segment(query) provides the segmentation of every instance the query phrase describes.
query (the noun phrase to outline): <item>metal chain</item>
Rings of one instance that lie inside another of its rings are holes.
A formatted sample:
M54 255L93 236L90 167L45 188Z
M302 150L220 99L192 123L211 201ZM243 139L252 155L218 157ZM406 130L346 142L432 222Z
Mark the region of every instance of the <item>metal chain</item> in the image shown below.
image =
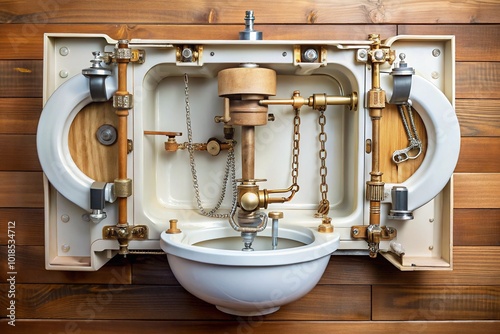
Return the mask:
M300 113L300 109L296 107L295 112L295 116L293 120L294 127L293 138L292 160L291 169L292 182L291 191L291 197L295 196L295 193L299 191L298 179L299 169L300 140L300 126L301 122Z
M399 104L397 107L400 114L405 131L409 142L409 146L403 149L397 150L393 152L392 159L396 164L409 160L407 159L415 159L421 154L422 150L422 144L418 134L413 115L411 102L409 99L408 102L404 104L406 107L411 127L411 130L405 115L403 104ZM410 154L410 151L414 150L416 149L419 151L416 153Z
M320 144L319 157L321 165L319 171L321 181L320 186L321 199L315 216L318 217L324 217L328 215L330 206L327 198L328 192L328 185L326 181L327 173L326 160L327 156L327 152L325 146L327 139L327 134L325 133L326 117L324 113L325 111L324 109L319 111L319 117L318 122L320 126L320 132L318 137Z
M208 212L204 209L201 200L194 156L194 147L192 135L191 113L189 99L189 84L188 75L184 74L185 94L185 101L186 121L188 137L187 148L189 154L191 171L194 190L198 208L200 213L205 216L215 218L228 218L230 214L220 214L216 213L219 209L224 199L226 191L226 186L229 178L231 178L233 196L232 203L232 208L236 206L237 192L235 172L235 160L234 151L232 147L228 150L227 164L226 162L225 170L220 197L215 207Z

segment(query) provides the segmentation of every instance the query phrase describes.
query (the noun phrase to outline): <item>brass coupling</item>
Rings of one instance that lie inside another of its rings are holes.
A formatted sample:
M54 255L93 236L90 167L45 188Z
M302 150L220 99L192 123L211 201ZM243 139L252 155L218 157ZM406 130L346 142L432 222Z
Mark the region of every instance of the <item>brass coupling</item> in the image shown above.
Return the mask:
M133 107L133 95L129 93L127 94L119 95L117 94L113 95L113 108L118 109L132 109Z
M114 182L114 192L115 196L119 198L123 198L130 197L132 194L132 180L128 178L126 179L115 179Z
M369 108L372 109L381 109L385 108L386 94L384 90L380 89L371 89L368 93L368 98ZM370 114L371 117L376 117L376 116L380 117L382 115L373 115L373 116ZM375 111L370 110L371 114Z
M367 182L366 195L366 199L369 201L375 201L380 202L384 200L385 196L384 186L385 184L384 182L370 181Z

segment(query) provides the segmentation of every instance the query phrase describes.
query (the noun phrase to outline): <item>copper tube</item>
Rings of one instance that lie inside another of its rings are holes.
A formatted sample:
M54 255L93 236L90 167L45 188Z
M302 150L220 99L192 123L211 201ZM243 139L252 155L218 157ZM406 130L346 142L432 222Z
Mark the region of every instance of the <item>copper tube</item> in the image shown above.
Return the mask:
M254 180L255 162L255 126L242 126L241 134L242 160L242 180Z
M118 179L127 179L127 159L128 151L127 120L129 113L127 109L117 108L115 112L118 117L118 159L117 163L118 167ZM127 86L127 68L129 59L117 59L118 67L118 89L115 95L120 96L128 95ZM128 225L127 208L127 197L120 197L117 199L118 203L118 225ZM119 43L119 48L127 48L128 44Z

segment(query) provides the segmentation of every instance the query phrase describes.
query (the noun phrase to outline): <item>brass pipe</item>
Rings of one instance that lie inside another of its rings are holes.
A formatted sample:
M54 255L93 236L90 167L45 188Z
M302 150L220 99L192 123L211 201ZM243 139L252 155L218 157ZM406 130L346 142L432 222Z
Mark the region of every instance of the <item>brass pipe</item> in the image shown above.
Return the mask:
M255 164L255 126L242 126L241 135L241 145L242 149L241 153L242 157L242 178L244 181L249 180L254 180Z
M117 163L118 173L118 180L127 180L127 175L128 136L127 134L128 130L127 125L129 112L128 109L121 106L117 103L115 112L118 117L117 141L118 145L118 159ZM121 57L116 60L118 68L118 89L114 95L118 98L129 95L127 88L127 69L130 59ZM117 197L118 205L118 224L123 226L128 224L127 209L127 197ZM120 41L118 44L118 49L128 48L128 42L124 41Z
M294 96L290 99L268 99L260 100L259 104L264 106L275 105L290 105L296 108L300 108L305 105L318 109L321 107L325 107L328 105L348 105L350 109L355 110L358 102L357 93L353 92L351 95L343 96L338 96L322 94L314 94L308 98L306 98L299 96Z
M372 166L370 174L370 181L367 182L367 198L370 202L369 227L368 240L370 253L370 257L376 257L378 250L380 238L380 210L381 202L384 197L384 183L381 178L383 174L380 170L380 121L385 104L385 93L380 86L380 65L386 61L384 52L380 49L380 39L379 35L371 35L370 38L373 42L371 49L372 59L371 63L372 67L372 88L368 93L369 113L372 123Z

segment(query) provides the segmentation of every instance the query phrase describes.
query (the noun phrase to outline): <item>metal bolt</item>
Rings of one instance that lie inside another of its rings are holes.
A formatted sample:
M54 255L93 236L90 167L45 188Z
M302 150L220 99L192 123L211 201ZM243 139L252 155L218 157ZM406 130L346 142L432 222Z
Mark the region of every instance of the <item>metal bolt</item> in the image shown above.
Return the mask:
M67 78L69 74L67 70L62 70L59 72L59 76L62 78Z
M429 221L431 223L435 222L434 221L434 218L430 218Z
M69 252L70 248L71 247L67 244L63 244L61 247L61 250L65 253Z
M384 56L384 52L381 50L376 50L374 54L374 58L379 61L383 60L385 55Z
M212 51L211 53L210 51L210 56L214 56L215 54L216 53Z
M435 71L434 70L431 74L431 77L434 79L438 79L439 77L439 73Z
M287 55L287 52L283 52L282 55L284 57L288 56Z
M352 230L353 235L355 236L359 234L359 230L356 228Z
M432 245L427 248L432 251L434 248Z
M432 54L435 58L436 57L440 56L441 52L439 49L434 49L432 50Z
M306 62L313 62L317 60L318 58L318 54L317 50L311 48L304 51L303 56L303 60Z
M60 55L62 56L66 56L68 55L70 51L69 48L65 47L61 47L59 50Z
M65 223L69 222L70 220L70 219L69 215L65 214L64 213L61 217L61 221Z

